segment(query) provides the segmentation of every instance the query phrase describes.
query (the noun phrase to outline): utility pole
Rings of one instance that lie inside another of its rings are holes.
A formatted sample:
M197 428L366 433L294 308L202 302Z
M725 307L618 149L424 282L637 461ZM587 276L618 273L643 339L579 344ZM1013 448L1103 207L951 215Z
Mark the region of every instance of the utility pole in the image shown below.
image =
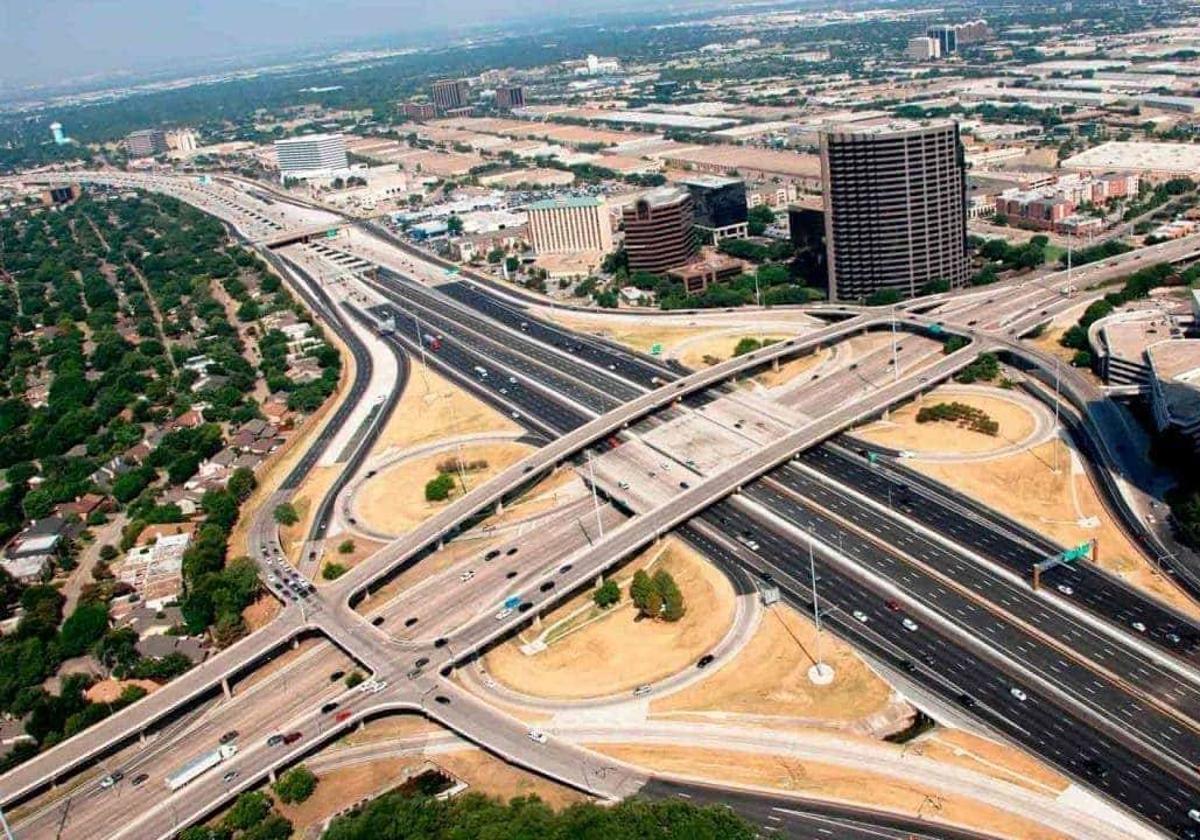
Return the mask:
M897 338L896 309L898 304L893 304L891 315L892 341L892 363L894 374L894 383L899 381L898 355Z
M1057 357L1055 359L1055 392L1054 407L1053 466L1053 473L1059 474L1059 457L1060 431L1059 427L1060 419L1059 415L1060 411L1060 382L1059 361Z
M816 664L809 669L808 674L811 682L818 685L827 685L833 680L833 669L824 663L822 647L822 637L815 565L814 543L816 538L810 528L809 550L810 574L813 603L813 617L816 630Z
M591 448L587 453L587 457L589 472L589 478L591 486L593 502L597 526L600 539L604 538L602 519L598 499L596 484L594 474L594 469Z
M425 387L426 394L430 392L430 387L428 377L428 365L421 325L418 315L414 311L413 316L417 334L417 341L421 360L422 370L421 368L422 380Z

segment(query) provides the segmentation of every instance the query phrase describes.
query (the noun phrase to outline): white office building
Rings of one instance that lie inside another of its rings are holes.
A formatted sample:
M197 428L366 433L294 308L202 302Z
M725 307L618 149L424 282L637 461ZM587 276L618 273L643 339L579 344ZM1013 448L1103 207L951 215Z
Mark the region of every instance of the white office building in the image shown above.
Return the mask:
M281 177L305 178L327 176L335 171L347 169L348 165L347 155L343 135L339 133L308 135L278 140L274 144Z
M915 61L926 61L941 57L940 42L935 38L924 36L918 36L909 39L906 52L908 57Z

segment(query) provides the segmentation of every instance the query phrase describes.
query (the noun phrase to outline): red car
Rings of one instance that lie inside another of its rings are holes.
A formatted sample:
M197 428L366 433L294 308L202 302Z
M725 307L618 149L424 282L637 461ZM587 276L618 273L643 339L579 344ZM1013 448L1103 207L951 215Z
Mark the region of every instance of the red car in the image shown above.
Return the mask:
M352 710L344 710L337 713L335 717L335 721L340 723L350 718L352 714Z
M900 611L901 606L895 599L890 599L884 602L889 610L894 611Z
M293 732L288 734L283 737L283 742L289 745L297 741L302 737L302 733L298 732Z

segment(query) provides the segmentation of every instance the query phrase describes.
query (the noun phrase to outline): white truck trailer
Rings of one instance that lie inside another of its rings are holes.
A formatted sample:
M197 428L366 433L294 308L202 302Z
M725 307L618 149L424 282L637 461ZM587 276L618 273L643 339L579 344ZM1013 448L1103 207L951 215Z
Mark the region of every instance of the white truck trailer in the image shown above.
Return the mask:
M166 784L170 790L175 791L186 785L212 768L217 766L237 753L237 746L230 744L226 744L193 759L165 778Z

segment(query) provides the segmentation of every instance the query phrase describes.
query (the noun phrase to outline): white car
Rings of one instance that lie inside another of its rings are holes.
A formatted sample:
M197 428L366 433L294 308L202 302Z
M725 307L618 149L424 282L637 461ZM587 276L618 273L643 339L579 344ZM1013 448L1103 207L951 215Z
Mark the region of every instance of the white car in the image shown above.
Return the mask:
M867 615L861 611L855 610L852 614L855 619L862 623L868 623L869 619Z
M460 581L465 582L471 580L475 575L475 570L468 570L460 574Z
M639 697L647 695L652 692L652 687L649 685L641 685L636 688L633 693L634 695Z
M540 744L547 744L548 738L543 731L537 730L529 730L527 734L530 740Z
M910 631L914 631L918 630L918 625L911 619L906 617L902 620L902 624L904 628Z
M505 608L497 612L495 616L495 620L500 621L504 620L513 614L513 609L509 608Z
M372 681L367 693L374 694L379 693L387 687L388 683L385 681Z
M1016 687L1010 687L1010 693L1013 697L1022 702L1027 701L1027 695L1020 688Z
M1200 809L1193 808L1188 811L1188 817L1194 821L1200 822Z
M510 413L513 419L520 419L520 415L518 412L514 411Z
M626 481L618 481L618 488L624 490L629 490L630 484Z
M1073 594L1073 588L1066 584L1057 584L1056 589L1061 593L1068 596Z
M1133 629L1141 633L1146 633L1147 629L1146 625L1139 621L1134 621L1131 625Z

